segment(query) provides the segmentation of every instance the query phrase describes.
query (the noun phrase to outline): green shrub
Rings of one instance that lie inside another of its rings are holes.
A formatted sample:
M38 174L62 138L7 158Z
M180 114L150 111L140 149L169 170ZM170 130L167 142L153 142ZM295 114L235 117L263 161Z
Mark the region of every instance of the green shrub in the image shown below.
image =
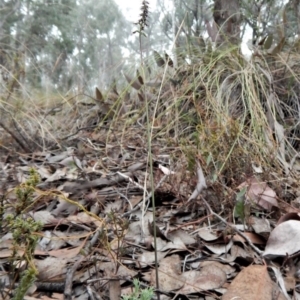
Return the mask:
M154 294L153 287L145 288L146 289L141 289L140 283L138 279L134 279L133 283L134 285L134 290L131 295L123 295L122 298L124 300L150 300L153 296Z

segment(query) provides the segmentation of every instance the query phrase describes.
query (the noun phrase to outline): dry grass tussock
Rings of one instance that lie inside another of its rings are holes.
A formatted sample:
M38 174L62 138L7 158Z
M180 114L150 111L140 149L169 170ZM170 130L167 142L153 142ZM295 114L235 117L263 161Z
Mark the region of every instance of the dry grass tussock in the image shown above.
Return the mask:
M151 58L147 65L151 66L133 76L133 72L124 73L128 84L124 89L117 91L115 87L105 93L99 89L95 95L86 95L80 94L69 96L57 95L45 97L43 94L23 95L12 94L8 103L3 96L1 103L1 146L4 151L27 152L61 149L72 146L83 156L89 152L95 151L100 144L108 151L113 144L122 147L147 147L146 127L150 125L153 153L159 154L159 148L174 151L174 159L179 162L187 161L186 165L177 165L175 169L185 173L186 166L192 165L196 157L201 157L208 178L223 185L236 184L253 172L252 165L261 166L267 175L276 174L277 179L296 174L298 168L297 155L300 146L299 135L300 130L299 83L300 68L298 54L282 53L275 56L259 55L247 61L235 51L206 52L192 64L184 63L176 70L162 61L156 69ZM146 101L148 100L150 124L147 124Z

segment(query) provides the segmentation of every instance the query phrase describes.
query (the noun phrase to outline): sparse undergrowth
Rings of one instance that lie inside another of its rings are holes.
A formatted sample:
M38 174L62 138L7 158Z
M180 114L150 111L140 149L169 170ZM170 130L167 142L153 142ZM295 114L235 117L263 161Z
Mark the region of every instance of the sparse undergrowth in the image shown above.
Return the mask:
M37 173L34 169L31 168L29 178L23 184L15 188L16 200L11 209L7 206L2 210L9 210L13 212L6 215L5 219L0 221L4 226L12 235L12 252L9 261L8 273L11 279L11 290L16 283L17 277L19 277L17 287L13 292L13 300L23 300L26 293L33 284L38 274L38 271L34 264L34 252L39 238L37 233L42 230L43 226L42 222L37 222L29 216L26 212L31 206L33 203L33 196L36 186L39 182L39 177ZM8 296L5 294L4 299Z
M13 129L9 146L1 142L7 153L11 151L12 157L22 156L20 170L30 162L38 165L41 181L35 171L24 168L26 181L14 188L16 196L14 206L10 202L10 195L1 200L1 221L5 230L12 233L13 247L7 270L12 278L10 291L14 290L14 299L22 299L30 286L39 277L34 262L34 253L38 241L36 233L47 225L56 233L49 238L50 244L58 240L72 258L79 256L85 263L80 271L84 273L73 281L77 283L87 282L93 276L99 278L99 285L92 286L96 291L108 289L105 280L112 278L127 281L122 276L125 267L131 271L130 276L136 276L135 272L147 269L148 280L154 287L155 283L151 269L154 263L142 251L152 251L152 220L148 213L147 207L164 207L159 212L157 230L160 240L169 243L168 226L183 226L184 214L191 213L191 227L198 223L192 222L211 222L208 208L196 201L187 202L199 180L195 174L196 162L203 168L208 189L203 192L203 197L214 211L224 217L229 222L239 220L245 225L250 225L252 216L277 219L281 212L256 207L254 197L247 200L247 189L257 196L271 189L266 185L254 193L256 181L267 183L278 193L273 197L282 201L277 207L285 213L299 183L297 152L299 148L299 132L298 81L300 70L297 64L299 54L293 54L291 59L283 53L280 57L259 56L247 61L235 50L227 51L207 51L193 60L193 64L183 63L175 71L159 53L147 64L156 70L156 78L146 70L139 70L138 75L125 74L128 84L123 90L114 88L105 92L97 91L96 96L78 95L68 98L63 97L48 106L36 103L30 110L16 98L16 105L2 102L2 107L13 116L9 125L3 128L7 136ZM153 289L143 289L135 279L133 293L122 299L152 299ZM52 221L43 225L33 220L28 214L36 210L51 213ZM182 259L188 255L184 251L191 246L191 252L204 246L195 239L189 244L177 245ZM233 233L228 234L223 224L219 242L228 241ZM152 183L148 173L153 173L155 196L155 203L150 204ZM11 172L3 178L9 183L10 176L22 181L22 175ZM67 277L65 260L61 259L61 277ZM71 230L76 226L72 237L58 236L67 229ZM148 155L150 151L153 156L153 172L149 172ZM13 212L4 218L6 208L3 203L7 200ZM24 155L24 150L34 150L36 145L40 151L30 156ZM38 207L32 196L38 188L40 199ZM174 238L171 244L160 245L164 251L174 248ZM179 271L164 269L162 273L182 275ZM109 260L113 265L105 268L100 258ZM69 246L79 250L73 257ZM194 236L197 229L193 227L189 234ZM61 251L60 255L65 259L68 255ZM182 293L195 292L186 288ZM92 236L89 247L85 243ZM54 250L46 247L45 253ZM19 252L21 246L24 252L21 256ZM174 212L170 216L164 210ZM56 274L51 274L55 278L61 278ZM247 181L247 188L241 187ZM166 235L159 228L165 228ZM144 108L147 100L148 111Z
M133 290L132 294L128 295L124 295L122 296L122 300L151 300L154 294L153 289L154 288L142 288L139 281L136 279L134 279L133 284Z

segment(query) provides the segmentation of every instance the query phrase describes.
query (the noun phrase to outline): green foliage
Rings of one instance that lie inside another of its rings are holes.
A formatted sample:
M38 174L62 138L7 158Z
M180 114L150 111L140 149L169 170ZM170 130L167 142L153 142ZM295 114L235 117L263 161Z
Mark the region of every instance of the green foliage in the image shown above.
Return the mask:
M37 222L30 218L25 218L19 217L15 218L11 215L7 216L8 227L12 233L13 239L13 252L11 258L11 273L14 275L11 277L15 277L17 272L16 265L15 261L21 260L25 261L27 265L27 269L20 275L21 279L13 299L18 300L22 300L25 295L27 291L33 283L35 279L38 272L33 263L33 254L38 241L38 237L36 234L36 232L41 230L43 226L40 222ZM18 252L21 246L24 251L23 257L19 257Z
M17 200L15 208L16 210L16 214L18 215L23 212L22 211L26 209L32 204L33 200L33 196L34 190L37 184L39 183L40 179L38 173L33 169L30 170L30 175L28 179L25 184L18 187L16 189Z
M13 298L13 300L23 300L25 295L27 291L31 286L34 282L36 278L36 270L33 268L32 268L25 270L21 275L21 279L19 285Z
M10 259L11 263L11 268L12 277L15 278L18 271L17 268L16 261L23 260L27 265L27 269L20 275L21 279L13 299L18 300L22 299L34 281L38 272L33 263L33 254L39 238L35 233L42 230L43 226L41 222L37 222L30 217L26 217L23 213L32 203L34 190L39 181L39 176L35 170L31 168L29 179L21 186L16 188L16 196L17 196L15 209L17 217L11 214L6 217L6 222L8 230L12 233L13 241L13 251ZM21 248L24 252L21 258L18 253Z
M236 204L234 210L234 217L238 218L239 217L243 222L245 219L245 196L247 189L247 187L245 187L241 189L242 190L238 192L236 196Z
M9 215L6 218L7 223L9 228L12 233L14 246L14 252L16 255L18 248L22 245L24 245L26 250L26 257L31 258L33 251L39 238L34 234L42 229L42 223L34 221L31 217L27 217L21 214L25 210L31 205L33 200L32 196L36 185L39 181L39 177L37 173L34 169L30 169L30 176L23 186L16 188L16 193L17 199L15 208L17 216Z
M31 169L30 172L31 173L29 178L27 182L26 182L22 185L15 188L16 198L16 202L14 206L15 210L15 215L9 215L6 218L9 227L12 229L17 222L22 220L22 218L18 219L18 216L16 219L16 215L20 216L22 212L28 208L33 202L33 198L34 188L39 181L39 179L38 175L35 170ZM2 201L0 208L0 210L1 224L3 221L3 217L5 213L5 209L4 202L5 196L3 196ZM23 224L16 225L22 229ZM25 227L24 230L26 231Z
M131 37L132 25L124 17L115 0L80 0L42 1L30 0L18 1L8 0L0 2L0 65L4 66L4 72L9 74L6 88L10 92L17 89L22 84L27 87L42 88L47 87L69 89L76 83L79 90L88 85L97 85L105 88L109 87L120 64L124 62L122 50L138 53L140 40ZM141 1L142 5L140 18L136 24L148 38L141 37L145 58L149 57L152 49L161 50L166 49L173 43L178 61L184 62L185 58L193 62L197 60L210 45L202 38L207 30L207 21L211 15L211 7L212 1L202 0L197 1L179 0L172 1L172 9L167 0L157 0L157 5L151 12L151 18L148 18L149 12L148 1ZM276 1L265 1L260 5L256 5L251 2L243 1L242 6L245 24L254 29L253 37L259 40L264 36L274 36L274 42L267 41L273 45L280 41L279 31L285 31L286 44L294 43L298 33L299 18L295 3L291 1L286 4Z
M26 218L18 217L14 218L12 215L8 215L6 220L8 221L8 225L10 229L12 232L13 239L15 247L17 248L22 245L25 245L26 249L30 252L32 253L33 252L35 247L38 240L38 237L34 234L37 232L41 230L43 225L39 222L37 222L30 218Z
M154 294L153 287L151 287L143 289L141 288L140 283L138 279L134 279L133 283L134 285L134 289L131 295L123 295L122 298L124 300L150 300L153 296Z
M10 93L23 84L28 88L32 87L39 89L46 86L60 88L69 89L74 81L83 80L85 85L92 79L99 85L99 68L103 72L110 73L113 66L119 62L122 54L121 47L125 47L124 41L129 34L128 25L125 20L114 0L104 1L91 0L87 1L80 0L44 1L27 0L25 1L5 1L0 4L1 29L0 34L0 65L3 65L8 79L6 83ZM112 74L106 74L108 82L111 82ZM99 62L101 57L101 65Z
M16 5L15 1L6 1L0 5L0 16L2 27L2 34L0 34L0 50L2 50L0 60L3 60L3 64L9 74L8 87L15 78L18 82L14 88L22 83L25 84L25 75L27 84L29 83L35 87L41 87L41 74L46 73L51 74L52 80L58 82L60 78L56 74L61 73L66 62L67 55L73 52L75 46L73 38L70 34L70 26L74 4L72 0L65 0L55 3L47 3L39 1L29 0L21 1Z

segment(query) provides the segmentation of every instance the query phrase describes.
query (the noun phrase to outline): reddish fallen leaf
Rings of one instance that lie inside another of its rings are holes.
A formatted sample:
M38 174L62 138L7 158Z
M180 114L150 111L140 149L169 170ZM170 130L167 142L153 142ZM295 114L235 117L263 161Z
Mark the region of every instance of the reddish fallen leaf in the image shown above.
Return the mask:
M282 223L289 220L295 220L300 221L300 213L292 212L290 212L286 214L281 217L280 218L277 223L277 227L280 223Z
M254 244L266 245L266 241L259 235L255 233L248 232L244 232L244 235L248 237L251 241ZM238 241L245 242L245 239L239 235L235 234L233 238L233 241Z
M270 188L265 182L260 182L254 177L250 177L247 181L242 183L239 187L239 189L244 188L242 187L248 186L248 189L246 194L246 198L248 202L256 204L269 211L271 210L273 206L278 207L278 203L276 199L276 195L275 191Z
M53 281L57 280L58 281L64 279L67 271L67 266L68 260L64 258L50 257L45 258L47 259L42 260L36 259L34 262L36 267L39 272L38 277L37 277L39 281Z
M188 294L197 292L205 290L211 290L222 287L226 281L227 277L225 272L216 265L208 265L210 266L205 266L199 271L194 270L188 271L183 273L182 276L185 280L185 285L180 291L181 294Z
M121 296L121 289L120 280L112 279L109 283L109 299L114 300L119 300Z
M223 295L222 300L242 299L245 300L269 300L274 299L272 295L277 295L275 299L284 300L285 298L276 285L271 279L268 273L266 266L256 265L251 265L240 272L233 281L230 285L226 293Z
M78 255L84 245L84 242L81 246L73 248L61 249L50 251L48 252L50 256L60 258L64 258L69 259L73 258Z
M160 290L168 292L178 290L184 285L185 281L181 276L181 261L179 256L177 255L172 255L161 260L158 270L159 278ZM156 279L156 273L154 268L151 272L151 285L155 287Z

